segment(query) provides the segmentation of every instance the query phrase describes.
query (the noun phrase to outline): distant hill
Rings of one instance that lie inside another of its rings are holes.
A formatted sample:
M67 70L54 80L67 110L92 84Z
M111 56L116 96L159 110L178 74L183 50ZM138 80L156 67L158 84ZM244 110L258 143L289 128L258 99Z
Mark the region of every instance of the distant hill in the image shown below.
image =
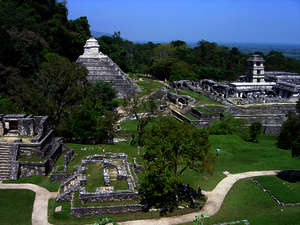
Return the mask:
M234 47L237 47L240 51L241 52L245 54L257 52L263 52L261 53L267 54L272 50L281 52L284 56L300 60L300 44L278 44L258 43L237 43L239 42L233 43L223 42L219 42L216 44L225 46L230 49ZM195 42L191 42L187 44L191 47L194 47L198 44Z
M300 60L300 44L282 44L254 43L220 43L218 44L224 45L229 48L236 47L243 53L247 53L245 54L252 53L258 51L265 53L263 54L268 54L269 52L273 50L281 52L284 56Z
M93 37L97 38L103 36L112 36L112 34L108 33L95 31L91 30L91 33Z

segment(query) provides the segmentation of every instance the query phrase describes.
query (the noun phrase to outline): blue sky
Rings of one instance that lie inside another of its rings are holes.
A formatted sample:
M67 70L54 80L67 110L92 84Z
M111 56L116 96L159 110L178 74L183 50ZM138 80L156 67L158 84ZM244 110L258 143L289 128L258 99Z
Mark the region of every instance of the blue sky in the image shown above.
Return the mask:
M68 0L67 5L69 12L69 19L74 19L83 16L87 16L92 30L109 33L116 31L120 31L123 38L133 41L143 41L166 42L172 40L183 40L189 42L194 41L205 40L219 42L237 42L260 43L279 43L300 44L300 0L83 0Z

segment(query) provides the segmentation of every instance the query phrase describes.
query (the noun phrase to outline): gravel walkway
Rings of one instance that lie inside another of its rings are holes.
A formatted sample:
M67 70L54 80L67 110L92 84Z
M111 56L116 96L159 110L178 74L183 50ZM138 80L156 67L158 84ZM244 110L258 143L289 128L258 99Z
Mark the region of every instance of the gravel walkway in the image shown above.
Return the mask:
M180 224L184 223L191 222L195 219L195 216L199 216L201 214L207 214L211 216L215 215L220 209L226 195L231 188L234 184L236 182L241 179L252 177L261 176L275 175L281 171L277 170L272 171L258 171L248 172L236 174L224 173L227 177L220 181L217 185L212 191L208 192L203 191L203 193L207 197L207 201L204 206L201 210L197 212L179 216L167 217L162 218L158 219L150 219L142 220L130 221L119 223L121 225L171 225Z
M57 194L57 192L50 192L44 188L41 187L37 185L31 184L6 184L0 183L0 189L25 189L30 190L36 193L34 203L32 215L32 225L50 225L48 222L48 214L47 216L48 208L48 200L51 198L55 198Z
M193 221L195 217L199 215L204 213L212 216L216 214L220 209L226 195L231 188L238 180L246 178L260 176L275 175L281 171L277 170L272 171L258 171L248 172L236 174L224 173L227 177L220 181L217 185L211 192L202 191L207 197L207 201L204 206L201 210L197 212L179 216L167 217L162 218L158 219L150 219L142 220L130 221L119 223L121 225L172 225L185 223ZM51 198L55 198L58 192L50 192L44 188L33 184L2 184L0 181L0 189L27 189L35 192L36 194L32 215L32 225L49 225L47 211L48 213L48 200Z

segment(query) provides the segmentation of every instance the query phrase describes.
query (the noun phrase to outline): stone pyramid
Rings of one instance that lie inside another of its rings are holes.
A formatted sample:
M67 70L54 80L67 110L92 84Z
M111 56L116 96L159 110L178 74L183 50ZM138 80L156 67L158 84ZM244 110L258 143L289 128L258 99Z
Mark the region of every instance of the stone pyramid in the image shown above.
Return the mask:
M91 38L87 40L84 47L84 51L83 55L80 55L76 62L80 64L85 66L89 72L87 78L88 81L92 82L96 82L100 80L107 82L111 82L113 86L117 92L117 97L122 98L130 97L136 94L140 89L134 81L134 80L130 78L121 70L117 64L113 62L110 58L99 51L99 46L98 42L95 38L91 37Z

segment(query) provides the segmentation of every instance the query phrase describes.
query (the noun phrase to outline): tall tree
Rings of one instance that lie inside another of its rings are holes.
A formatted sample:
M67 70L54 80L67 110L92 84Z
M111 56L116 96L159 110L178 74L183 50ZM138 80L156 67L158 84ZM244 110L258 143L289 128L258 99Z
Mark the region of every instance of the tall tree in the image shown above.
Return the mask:
M43 63L38 73L29 81L25 80L23 85L19 84L17 100L26 106L25 111L31 113L43 115L49 115L53 124L58 125L63 117L67 115L75 104L81 101L84 89L83 88L86 82L87 69L75 63L72 63L67 59L54 54L47 55L47 62Z
M181 123L172 118L160 118L160 121L145 133L144 142L145 140L145 152L143 156L145 163L145 175L143 180L141 183L141 189L147 200L149 206L164 207L173 207L178 204L176 195L178 194L177 192L178 186L182 184L182 174L188 169L198 172L207 171L211 172L214 159L208 150L210 146L208 139L208 134L206 130L197 129L187 123Z

